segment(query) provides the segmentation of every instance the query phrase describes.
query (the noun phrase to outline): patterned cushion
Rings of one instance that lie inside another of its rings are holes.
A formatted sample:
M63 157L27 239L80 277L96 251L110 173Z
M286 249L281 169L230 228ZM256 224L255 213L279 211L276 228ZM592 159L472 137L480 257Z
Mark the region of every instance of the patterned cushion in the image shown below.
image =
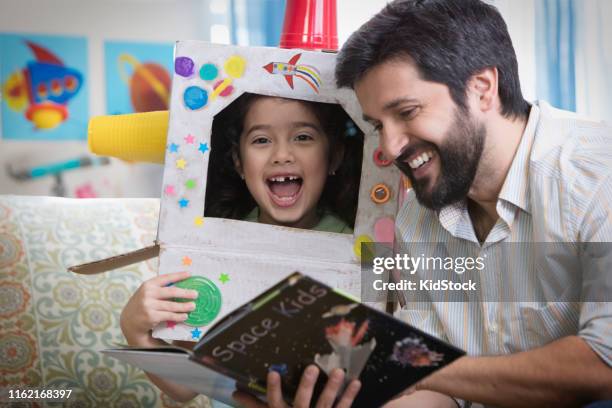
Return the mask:
M91 276L74 275L65 269L69 266L99 259L137 249L151 244L155 238L158 217L159 199L117 199L83 200L33 197L0 196L0 388L20 386L72 389L71 406L169 407L180 406L159 391L139 369L102 355L98 350L125 342L119 327L119 316L124 305L140 283L156 274L157 262L152 260L110 272ZM184 406L193 407L211 406L206 398L199 397Z

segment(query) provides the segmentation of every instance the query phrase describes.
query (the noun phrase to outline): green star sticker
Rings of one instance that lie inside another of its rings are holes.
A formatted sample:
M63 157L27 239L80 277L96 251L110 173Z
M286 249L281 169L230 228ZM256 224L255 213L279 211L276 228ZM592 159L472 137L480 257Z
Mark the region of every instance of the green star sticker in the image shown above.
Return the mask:
M194 179L190 179L185 182L185 186L187 189L191 189L195 188L196 184L195 180Z
M230 280L229 275L224 273L222 273L219 278L219 281L224 284Z

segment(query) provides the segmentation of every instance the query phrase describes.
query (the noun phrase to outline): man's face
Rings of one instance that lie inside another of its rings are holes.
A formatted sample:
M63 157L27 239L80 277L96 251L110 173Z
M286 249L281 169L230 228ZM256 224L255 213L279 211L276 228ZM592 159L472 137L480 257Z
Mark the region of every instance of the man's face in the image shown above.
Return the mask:
M397 60L379 64L368 72L355 86L356 94L364 113L364 118L375 127L379 135L381 149L412 182L417 198L422 205L436 210L466 197L474 179L483 149L486 133L484 125L478 123L470 114L457 107L451 97L448 87L442 84L422 80L413 64L407 60Z

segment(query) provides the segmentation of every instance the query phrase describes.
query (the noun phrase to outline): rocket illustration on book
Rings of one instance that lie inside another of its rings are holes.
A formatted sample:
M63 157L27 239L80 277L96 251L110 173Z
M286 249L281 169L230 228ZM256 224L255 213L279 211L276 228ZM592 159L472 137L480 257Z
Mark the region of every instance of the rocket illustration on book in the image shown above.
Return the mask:
M336 324L325 328L325 335L334 352L324 355L316 354L314 359L316 363L323 371L329 375L334 368L341 368L346 373L345 382L347 382L351 379L359 377L370 355L376 346L376 339L372 338L367 342L360 344L368 329L369 322L366 319L355 332L356 323L348 321L343 318Z

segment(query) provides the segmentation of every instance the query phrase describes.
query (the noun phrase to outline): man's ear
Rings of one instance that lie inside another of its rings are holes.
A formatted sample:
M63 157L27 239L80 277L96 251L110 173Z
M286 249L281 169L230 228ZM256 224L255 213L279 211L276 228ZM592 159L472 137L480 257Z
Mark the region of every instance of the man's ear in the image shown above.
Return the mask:
M240 159L238 150L236 147L232 147L232 157L234 164L235 169L239 176L243 179L244 179L244 173L242 168L242 164Z
M474 108L478 108L481 112L486 112L492 109L499 109L498 82L498 71L496 67L489 67L473 75L468 82L468 97L472 96L471 100Z
M329 174L334 174L339 168L344 158L345 151L345 147L344 143L338 142L334 147L330 153L330 157Z

